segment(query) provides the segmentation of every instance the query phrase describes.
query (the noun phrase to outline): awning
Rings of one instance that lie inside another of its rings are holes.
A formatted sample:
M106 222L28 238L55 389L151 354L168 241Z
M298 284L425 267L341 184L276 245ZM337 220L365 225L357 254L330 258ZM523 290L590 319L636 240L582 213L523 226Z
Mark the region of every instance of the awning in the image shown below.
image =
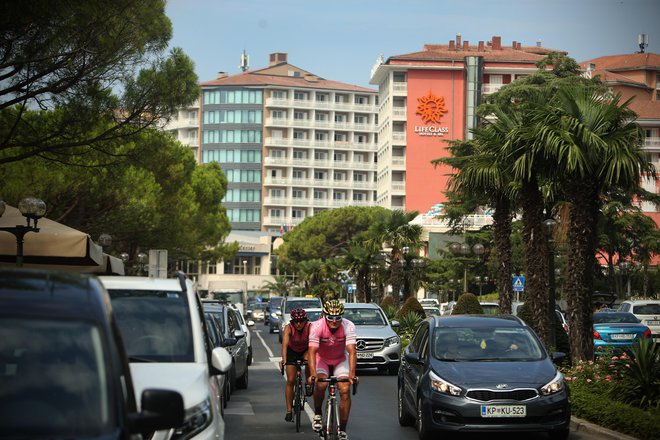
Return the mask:
M90 235L44 217L38 220L39 232L29 232L24 236L23 255L23 267L43 268L47 266L49 268L76 271L75 267L101 267L104 263L102 247L93 242ZM15 266L17 249L16 238L12 233L0 230L0 266ZM26 225L26 220L17 208L6 205L6 209L0 220L0 227L11 227L19 225Z

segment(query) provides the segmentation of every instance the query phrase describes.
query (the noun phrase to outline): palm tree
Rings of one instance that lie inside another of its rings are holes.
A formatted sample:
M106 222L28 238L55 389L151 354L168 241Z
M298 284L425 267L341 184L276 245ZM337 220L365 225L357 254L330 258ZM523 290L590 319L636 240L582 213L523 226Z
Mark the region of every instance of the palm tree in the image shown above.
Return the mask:
M532 115L534 122L529 132L534 141L531 155L552 158L556 179L561 179L569 201L568 252L568 270L565 287L571 324L571 354L574 359L586 360L592 358L593 352L591 301L597 243L596 227L605 192L616 189L632 193L638 191L643 172L654 178L655 170L642 149L644 133L634 120L636 116L628 107L631 100L621 103L621 95L610 95L599 93L590 87L567 86L559 90L551 104L537 107Z
M369 239L367 239L367 246L376 249L381 249L383 245L389 249L390 271L391 275L390 280L395 305L399 305L399 295L402 285L402 269L401 264L404 254L403 249L407 247L412 250L421 248L421 241L422 229L421 225L409 223L418 216L418 211L406 212L402 210L394 210L388 211L378 219L369 231Z
M288 296L292 285L291 281L287 277L282 275L277 275L279 276L275 276L275 281L269 281L265 282L262 286L263 289L269 289L270 293L279 296Z

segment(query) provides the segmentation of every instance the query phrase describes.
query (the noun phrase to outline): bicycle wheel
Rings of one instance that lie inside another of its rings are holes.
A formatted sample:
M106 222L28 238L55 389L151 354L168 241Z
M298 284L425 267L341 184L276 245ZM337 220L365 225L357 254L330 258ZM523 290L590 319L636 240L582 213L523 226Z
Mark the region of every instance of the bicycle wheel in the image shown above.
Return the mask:
M301 418L302 404L301 406L302 392L302 385L299 376L295 383L294 388L294 404L293 406L295 418L296 431L299 432L300 430Z
M336 407L336 400L329 398L327 403L326 414L326 425L324 428L325 440L339 440L339 428L338 411Z

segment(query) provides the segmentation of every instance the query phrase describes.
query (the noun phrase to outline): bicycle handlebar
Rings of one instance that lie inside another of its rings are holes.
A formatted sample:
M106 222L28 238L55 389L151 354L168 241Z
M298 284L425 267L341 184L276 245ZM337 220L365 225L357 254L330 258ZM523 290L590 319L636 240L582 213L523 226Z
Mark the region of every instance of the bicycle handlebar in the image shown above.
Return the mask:
M289 365L300 366L300 367L305 366L307 365L307 361L303 360L297 360L295 361L288 361L280 366L280 371L283 376L284 374L284 367L285 365Z
M337 378L336 376L332 376L328 378L321 378L313 377L311 378L312 386L312 392L315 386L315 382L337 383L342 382L350 382L349 378ZM353 380L352 395L355 395L357 391L357 386L359 381L357 377L354 377Z

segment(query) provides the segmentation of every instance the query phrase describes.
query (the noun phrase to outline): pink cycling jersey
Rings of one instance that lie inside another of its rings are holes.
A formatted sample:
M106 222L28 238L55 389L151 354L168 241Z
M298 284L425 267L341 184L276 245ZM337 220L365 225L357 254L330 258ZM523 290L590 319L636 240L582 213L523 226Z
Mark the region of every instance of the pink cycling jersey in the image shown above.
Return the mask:
M331 361L340 361L346 358L346 353L345 349L346 345L356 345L356 331L355 326L350 320L342 319L339 328L333 333L327 325L326 319L321 318L311 324L309 336L309 346L318 348L317 353L317 357Z

